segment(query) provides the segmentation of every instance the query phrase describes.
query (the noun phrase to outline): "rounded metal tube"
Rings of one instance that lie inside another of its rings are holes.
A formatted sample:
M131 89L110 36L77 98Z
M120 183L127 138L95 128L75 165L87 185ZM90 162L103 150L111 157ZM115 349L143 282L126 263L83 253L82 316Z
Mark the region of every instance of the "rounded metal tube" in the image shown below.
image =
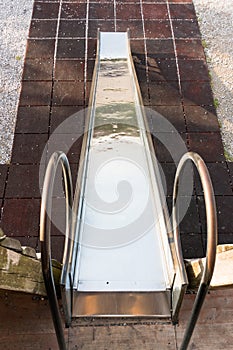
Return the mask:
M202 158L197 153L189 152L183 155L178 165L174 182L172 209L172 221L175 243L178 248L180 248L180 240L177 222L177 215L176 204L178 192L180 174L187 161L190 160L194 163L199 174L204 194L206 212L207 228L207 237L206 260L200 284L188 324L180 349L182 350L186 350L193 332L210 283L213 274L216 256L217 238L217 222L216 207L213 189L208 170Z
M67 245L71 219L71 214L73 197L73 193L70 168L68 160L66 156L63 152L56 152L52 154L47 167L44 182L41 202L40 225L41 258L44 281L50 306L54 325L60 350L65 350L66 347L62 322L56 292L52 269L51 252L51 239L50 235L51 231L51 222L52 198L55 176L58 167L61 163L64 180L66 203L66 232L65 249L67 249Z

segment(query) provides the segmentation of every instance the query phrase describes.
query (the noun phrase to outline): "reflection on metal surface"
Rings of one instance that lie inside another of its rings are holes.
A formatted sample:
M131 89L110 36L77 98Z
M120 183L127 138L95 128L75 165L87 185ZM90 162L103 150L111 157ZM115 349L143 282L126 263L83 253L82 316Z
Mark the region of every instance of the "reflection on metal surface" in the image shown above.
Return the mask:
M74 241L73 257L70 274L72 278L73 290L73 316L84 315L150 315L168 317L170 313L170 293L175 274L174 257L169 241L173 239L168 235L169 229L163 206L164 200L157 160L155 156L151 139L146 124L146 120L130 51L127 33L100 33L96 62L92 85L89 113L84 140L74 203L73 237Z
M169 252L168 242L162 242L161 230L167 231L163 221L161 209L155 195L158 191L152 164L152 156L148 148L144 120L135 85L127 42L127 33L120 33L122 49L119 58L112 57L112 45L108 46L109 56L105 44L106 33L100 33L100 55L94 100L93 131L89 149L87 173L84 194L80 233L79 268L74 280L74 287L81 291L167 291L173 278L173 269L167 270L167 261L171 267L171 256ZM118 35L114 34L113 42ZM164 244L166 251L162 251Z
M170 296L169 292L159 292L155 293L153 292L149 293L127 292L124 293L120 292L115 293L113 292L103 293L94 292L90 293L74 293L73 314L74 317L87 316L135 316L133 317L142 316L142 317L149 316L155 316L163 318L166 317L170 317Z

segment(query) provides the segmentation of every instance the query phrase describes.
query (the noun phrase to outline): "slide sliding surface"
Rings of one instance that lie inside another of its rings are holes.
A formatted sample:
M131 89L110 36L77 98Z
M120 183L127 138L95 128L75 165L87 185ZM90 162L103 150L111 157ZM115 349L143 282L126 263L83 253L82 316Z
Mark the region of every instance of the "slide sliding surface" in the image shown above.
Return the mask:
M152 146L148 131L140 94L129 47L128 33L109 33L99 32L96 64L92 84L86 139L82 154L82 173L76 188L80 195L76 197L76 206L75 247L73 251L71 274L73 287L73 307L72 316L118 316L125 315L132 316L147 315L163 317L170 317L171 303L171 290L175 274L174 264L168 238L160 180L157 161Z

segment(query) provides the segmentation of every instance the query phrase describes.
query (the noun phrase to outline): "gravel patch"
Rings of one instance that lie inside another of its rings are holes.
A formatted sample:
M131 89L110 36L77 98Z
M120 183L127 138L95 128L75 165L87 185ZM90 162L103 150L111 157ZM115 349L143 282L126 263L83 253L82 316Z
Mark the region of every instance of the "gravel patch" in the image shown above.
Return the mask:
M196 10L203 39L206 47L205 49L210 73L212 78L212 87L215 100L218 105L217 111L222 133L222 137L226 153L226 159L233 161L233 68L233 0L193 0L194 5Z
M11 155L15 123L21 84L21 80L23 68L27 36L29 28L33 5L34 0L0 0L0 73L0 128L0 164L9 163Z

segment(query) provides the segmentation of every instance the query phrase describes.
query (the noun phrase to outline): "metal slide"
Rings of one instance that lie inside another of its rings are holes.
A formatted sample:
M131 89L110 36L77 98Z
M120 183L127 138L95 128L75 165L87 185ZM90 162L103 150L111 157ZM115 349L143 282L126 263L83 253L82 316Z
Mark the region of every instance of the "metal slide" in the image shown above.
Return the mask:
M67 326L75 317L126 317L141 317L146 316L170 319L177 323L180 306L188 283L182 255L177 224L176 203L179 175L178 173L175 181L173 209L173 229L170 225L157 161L148 129L130 50L128 33L108 33L100 32L88 114L74 199L72 193L70 169L66 156L61 151L54 154L49 163L42 197L41 224L42 263L45 281L60 348L65 350L65 342L62 334L62 323L59 314L52 275L50 247L50 224L48 218L51 211L51 200L55 175L58 164L62 165L65 187L67 208L66 217L66 235L61 282L62 297ZM207 252L208 256L204 284L207 288L201 292L202 296L206 293L213 271L216 245L216 221L213 195L208 173L201 158L192 152L183 157L181 167L190 158L197 167L203 183L206 203L209 207L207 215L209 231ZM190 337L196 322L189 329Z

